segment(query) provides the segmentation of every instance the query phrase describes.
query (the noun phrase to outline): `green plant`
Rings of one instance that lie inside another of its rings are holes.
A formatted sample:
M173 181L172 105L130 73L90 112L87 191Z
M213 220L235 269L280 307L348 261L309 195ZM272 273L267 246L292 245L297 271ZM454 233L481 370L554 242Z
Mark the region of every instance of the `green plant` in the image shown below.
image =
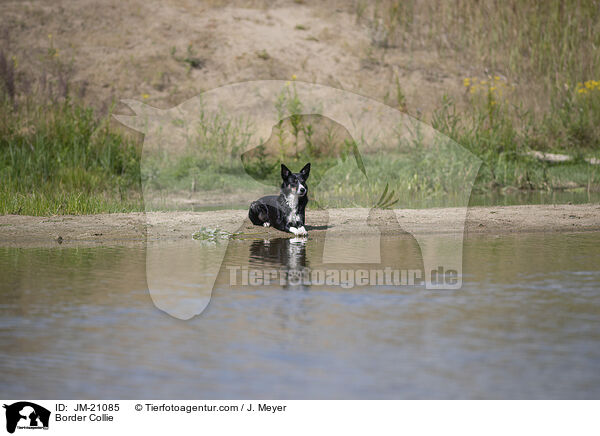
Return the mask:
M262 50L257 52L256 53L257 57L258 57L263 60L269 60L271 57L265 49Z
M139 154L134 143L112 130L106 120L96 118L93 112L69 101L39 106L33 103L21 104L16 112L8 109L9 101L4 99L0 124L0 176L2 183L0 190L0 213L52 214L57 213L89 213L107 210L139 209Z
M172 58L179 62L187 64L188 73L193 69L199 69L203 68L205 64L205 60L197 56L192 44L190 43L187 47L186 52L186 56L181 57L176 55L178 49L174 46L172 46L170 52Z

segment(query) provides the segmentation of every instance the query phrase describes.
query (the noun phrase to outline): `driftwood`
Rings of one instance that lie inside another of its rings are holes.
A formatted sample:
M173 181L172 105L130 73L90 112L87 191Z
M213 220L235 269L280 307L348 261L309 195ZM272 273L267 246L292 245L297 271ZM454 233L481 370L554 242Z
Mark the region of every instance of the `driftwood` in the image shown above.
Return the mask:
M546 153L538 151L530 151L524 154L531 156L539 160L552 163L557 163L573 161L574 157L568 155L551 153ZM600 159L596 158L585 158L584 160L590 164L595 165L600 165Z

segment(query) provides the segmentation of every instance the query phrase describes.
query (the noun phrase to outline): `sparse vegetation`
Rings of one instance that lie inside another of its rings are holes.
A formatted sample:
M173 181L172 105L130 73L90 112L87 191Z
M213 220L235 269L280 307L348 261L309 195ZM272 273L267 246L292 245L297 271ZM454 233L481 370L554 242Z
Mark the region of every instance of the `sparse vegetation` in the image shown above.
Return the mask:
M512 119L519 137L527 136L527 146L537 149L559 150L577 154L581 152L598 153L600 133L600 94L594 85L600 77L600 9L594 0L572 1L554 0L538 4L513 0L505 2L481 1L476 3L450 2L382 0L371 4L361 1L355 3L354 11L358 20L371 29L373 46L386 49L427 50L442 53L444 58L462 59L483 73L476 77L465 74L465 100L460 102L461 118L477 118L482 112L481 104L490 99L488 107L483 108L489 122L494 115ZM367 52L367 58L375 57L372 52ZM478 128L494 128L489 124Z
M186 56L177 56L177 51L176 47L171 47L171 56L177 61L188 65L188 71L191 69L199 69L203 68L205 64L205 60L202 59L197 56L192 44L188 44L187 49Z
M257 57L263 60L269 60L271 57L265 49L264 49L257 52L256 53Z

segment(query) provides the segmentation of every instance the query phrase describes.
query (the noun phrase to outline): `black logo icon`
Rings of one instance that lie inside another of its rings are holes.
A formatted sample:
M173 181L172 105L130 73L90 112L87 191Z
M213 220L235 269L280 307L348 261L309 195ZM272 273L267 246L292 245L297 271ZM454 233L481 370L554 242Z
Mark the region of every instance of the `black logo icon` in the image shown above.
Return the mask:
M49 424L50 411L43 407L31 402L22 401L7 405L2 406L6 409L6 428L9 433L13 433L17 427L27 429L47 429Z

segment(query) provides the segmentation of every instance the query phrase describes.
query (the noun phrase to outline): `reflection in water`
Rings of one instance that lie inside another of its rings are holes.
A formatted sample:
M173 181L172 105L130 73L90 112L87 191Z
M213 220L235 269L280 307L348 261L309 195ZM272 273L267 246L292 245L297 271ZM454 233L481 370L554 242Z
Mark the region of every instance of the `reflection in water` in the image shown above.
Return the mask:
M271 267L276 268L276 282L284 288L292 287L305 289L309 286L307 282L301 280L302 276L306 274L306 268L310 267L306 254L307 238L278 238L270 240L256 240L250 244L249 255L249 267L256 267L264 270Z
M472 236L465 243L463 288L459 290L432 291L420 286L310 287L310 292L283 292L281 286L230 287L227 266L282 269L309 268L313 270L332 267L323 263L324 239L312 238L298 245L289 240L263 241L237 240L230 243L209 305L202 315L185 322L171 317L154 307L146 283L146 246L36 249L0 248L0 392L12 398L135 398L146 397L181 398L523 398L597 398L600 394L600 330L597 323L600 310L600 233ZM381 264L422 269L419 248L411 238L400 236L382 238ZM178 256L164 258L164 270L184 256L187 245L182 243ZM358 265L337 265L341 268L365 267Z
M224 244L201 241L191 240L163 243L151 241L146 244L146 278L150 294L155 305L170 315L181 320L187 320L201 313L206 308L210 301L215 277L219 270L220 266L217 259L223 256L226 248Z
M381 238L377 232L372 238L373 242L359 243L368 239L370 235L362 235L355 237L355 245L334 243L341 238L312 237L308 238L279 238L271 240L230 241L220 272L216 280L216 289L234 286L241 287L266 288L317 289L368 288L372 284L406 287L406 273L414 270L419 280L410 280L410 284L422 285L424 281L423 266L420 249L415 239L410 234L403 234L392 237ZM376 246L381 253L377 258L378 262L363 263L364 256L355 256L347 251L356 252ZM355 272L364 272L367 278L365 283L357 282ZM384 270L390 270L389 277L398 282L396 286L391 281L384 283ZM371 272L380 282L370 284L369 277Z
M257 265L263 267L268 265L272 265L287 270L299 271L308 266L306 255L306 248L307 238L275 238L277 239L256 240L250 244L249 255L249 261L250 265Z

